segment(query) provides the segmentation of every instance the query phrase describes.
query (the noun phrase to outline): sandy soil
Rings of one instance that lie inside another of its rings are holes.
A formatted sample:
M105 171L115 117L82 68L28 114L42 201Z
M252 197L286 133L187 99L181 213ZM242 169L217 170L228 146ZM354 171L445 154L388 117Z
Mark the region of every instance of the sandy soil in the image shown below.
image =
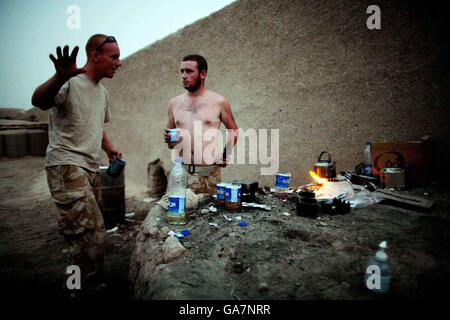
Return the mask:
M28 156L20 159L0 159L0 178L2 182L2 188L0 200L0 281L2 288L0 298L20 298L63 299L62 291L63 279L68 256L67 245L57 231L57 210L51 200L47 185L44 167L45 158ZM127 212L135 212L134 222L125 221L125 224L121 224L117 232L108 234L108 238L105 254L104 280L110 286L99 296L93 296L89 298L122 299L128 299L128 268L130 255L134 247L136 231L149 209L147 204L132 197L126 200Z
M193 234L181 241L190 252L183 258L182 264L197 265L196 261L210 257L215 253L215 260L220 262L225 280L223 289L228 295L234 287L234 295L242 299L429 299L447 297L446 288L450 285L449 248L450 205L449 186L433 184L427 188L410 190L408 194L423 196L437 201L432 212L420 212L384 204L379 204L355 211L347 215L325 216L318 220L296 216L294 202L266 196L258 200L271 204L273 209L270 213L255 211L244 211L237 213L249 223L245 229L234 223L229 225L223 224L220 215L202 214L201 209L209 207L209 202L202 205L195 215L199 223L189 222ZM0 159L0 177L2 184L0 199L0 267L1 298L29 298L58 299L62 298L61 290L67 255L66 246L56 227L56 209L50 199L44 169L44 158L28 156L20 159ZM109 286L102 294L90 298L119 299L130 299L129 263L141 225L152 205L142 201L141 197L127 194L126 212L135 212L134 222L122 224L117 232L109 234L105 257L105 270L104 277ZM390 248L388 252L393 264L394 271L391 294L383 297L374 296L363 288L363 271L368 258L374 254L378 243L387 239ZM185 278L187 285L201 288L202 284L196 283L194 273L192 279ZM221 227L216 229L206 224L200 225L203 220L220 223ZM202 244L220 237L219 242L207 249ZM267 288L261 289L261 282L266 282ZM186 275L180 268L180 275Z
M211 203L203 203L183 226L167 226L165 211L155 208L150 211L137 237L138 241L130 265L130 275L133 280L134 297L141 299L190 299L297 300L342 300L361 300L430 299L447 297L446 288L450 284L449 249L449 206L448 187L445 191L435 185L427 188L428 197L439 200L433 211L426 213L380 203L342 215L321 215L320 220L296 215L295 196L286 200L270 195L257 195L257 202L271 205L272 211L241 209L235 212L226 211L220 207L216 213L207 212ZM388 253L393 269L390 293L386 295L376 295L366 290L363 279L368 260L376 253L379 243L384 240L388 242ZM185 255L173 261L165 261L164 250L168 227L177 233L186 228L191 233L178 241L188 250ZM424 189L408 190L408 194L423 195ZM234 220L227 225L223 214ZM248 224L245 228L238 224L243 221ZM208 223L217 223L217 228Z

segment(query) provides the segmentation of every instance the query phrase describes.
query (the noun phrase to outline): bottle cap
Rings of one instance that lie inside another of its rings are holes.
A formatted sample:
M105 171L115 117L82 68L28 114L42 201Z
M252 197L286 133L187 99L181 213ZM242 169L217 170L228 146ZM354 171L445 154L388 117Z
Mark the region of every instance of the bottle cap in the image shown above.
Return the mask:
M176 161L176 163L182 163L183 162L183 158L177 158Z
M367 143L366 141L366 145L371 145L371 142L369 140Z
M376 259L380 261L386 261L388 260L388 256L387 255L384 251L377 251L376 255L375 256Z

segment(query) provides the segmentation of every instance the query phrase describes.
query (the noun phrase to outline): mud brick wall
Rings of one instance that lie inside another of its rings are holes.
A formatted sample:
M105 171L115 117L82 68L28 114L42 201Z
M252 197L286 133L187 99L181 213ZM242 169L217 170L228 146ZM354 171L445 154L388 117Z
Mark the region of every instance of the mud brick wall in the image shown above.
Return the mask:
M34 156L45 156L47 147L49 142L48 137L48 131L39 129L14 129L10 130L0 130L0 157L17 158L29 155Z
M365 24L369 16L365 11L372 1L311 1L289 0L270 1L240 0L211 15L184 28L126 58L114 79L105 81L112 100L112 121L107 130L112 141L122 151L127 163L127 190L133 190L134 186L145 188L147 184L146 170L149 163L160 159L167 171L171 167L170 152L163 142L162 133L167 121L168 99L183 92L178 68L183 56L196 52L206 57L209 65L206 87L228 97L238 126L243 129L279 129L279 172L292 172L292 185L310 182L309 173L322 150L330 151L338 171L352 169L362 159L365 142L418 140L424 135L429 135L437 142L440 161L448 155L450 131L448 106L449 96L448 32L444 22L444 15L436 4L434 8L422 1L376 1L381 10L381 30L369 30ZM260 185L274 185L275 176L260 176L260 168L265 167L258 157L258 165L234 165L223 170L223 179L227 181L238 178L259 180Z
M46 130L28 130L27 133L28 144L29 150L29 154L33 156L45 156L46 154L46 150L49 142L48 135L48 131Z
M9 158L17 158L25 156L29 154L27 139L27 130L5 130L0 132L0 134L4 140L5 156Z

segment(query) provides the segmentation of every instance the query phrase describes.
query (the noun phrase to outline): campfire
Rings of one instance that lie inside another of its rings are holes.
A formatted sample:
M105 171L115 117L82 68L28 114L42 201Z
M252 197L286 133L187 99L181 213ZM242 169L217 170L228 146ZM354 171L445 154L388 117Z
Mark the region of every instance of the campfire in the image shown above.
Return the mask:
M328 183L328 179L319 177L315 172L311 171L309 171L310 174L313 179L315 180L316 184L321 186L325 184L327 181Z

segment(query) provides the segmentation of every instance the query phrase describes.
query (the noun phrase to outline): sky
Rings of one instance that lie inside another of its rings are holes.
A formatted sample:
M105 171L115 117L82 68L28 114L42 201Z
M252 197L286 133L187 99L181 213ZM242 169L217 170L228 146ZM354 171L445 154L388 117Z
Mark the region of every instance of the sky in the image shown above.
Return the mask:
M84 49L86 42L91 35L101 33L115 36L119 44L122 60L131 54L230 4L235 0L72 0L0 0L0 108L18 108L27 109L31 108L31 97L35 88L44 82L55 73L54 65L49 58L50 53L56 54L56 46L69 45L70 51L77 44L80 48L77 59L77 66L82 67L86 62L86 55Z

